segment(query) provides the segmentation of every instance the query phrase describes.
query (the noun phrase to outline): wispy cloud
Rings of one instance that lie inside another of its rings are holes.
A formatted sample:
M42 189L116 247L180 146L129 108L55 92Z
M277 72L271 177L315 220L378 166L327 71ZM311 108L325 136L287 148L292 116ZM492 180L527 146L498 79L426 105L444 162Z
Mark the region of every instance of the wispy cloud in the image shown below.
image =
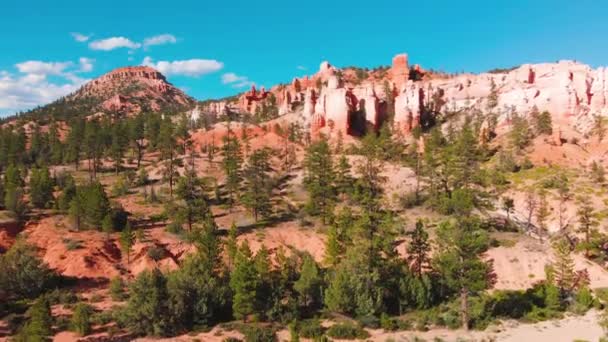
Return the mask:
M59 75L63 73L65 69L71 66L73 62L46 62L34 60L23 62L15 65L18 70L22 73L42 75Z
M223 63L216 60L208 59L194 59L170 61L162 61L154 62L151 57L145 57L141 65L152 67L167 76L172 75L180 75L193 77L197 77L219 71L224 67Z
M174 36L170 34L163 34L155 36L144 39L143 44L144 49L145 49L151 46L169 44L174 44L177 42L177 38Z
M80 70L78 71L86 73L87 72L91 72L93 69L93 64L94 60L89 58L83 57L79 58Z
M86 42L93 36L91 35L86 35L76 32L72 32L71 34L74 39L78 42Z
M254 83L245 76L240 76L232 72L230 72L222 75L222 83L224 84L228 84L232 85L233 88L242 88L244 87L253 85Z
M89 43L89 47L93 50L109 51L120 48L137 49L141 47L141 44L134 42L127 38L120 36L122 37L114 37L98 40L93 41Z
M299 70L300 70L304 71L308 69L304 66L300 65L299 64L296 68Z

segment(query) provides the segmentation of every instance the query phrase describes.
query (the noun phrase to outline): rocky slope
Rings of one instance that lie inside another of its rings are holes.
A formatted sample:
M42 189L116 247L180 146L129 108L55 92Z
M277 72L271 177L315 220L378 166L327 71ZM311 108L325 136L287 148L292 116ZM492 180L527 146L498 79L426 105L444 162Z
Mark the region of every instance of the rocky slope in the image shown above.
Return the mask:
M119 68L89 82L75 92L46 106L36 109L28 113L42 117L46 115L62 116L68 118L73 115L89 115L101 112L106 113L116 113L126 115L131 115L146 111L179 111L188 109L194 104L195 100L171 84L161 73L150 67L137 66Z

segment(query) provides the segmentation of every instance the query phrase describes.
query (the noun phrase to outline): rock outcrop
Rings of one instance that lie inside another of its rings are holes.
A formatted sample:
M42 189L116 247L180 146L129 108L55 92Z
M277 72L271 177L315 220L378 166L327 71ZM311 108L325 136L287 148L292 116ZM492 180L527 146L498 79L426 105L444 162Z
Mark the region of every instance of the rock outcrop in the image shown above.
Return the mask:
M152 68L143 66L118 68L86 84L80 89L66 98L67 101L75 101L93 99L100 101L96 110L107 112L117 112L127 114L136 114L143 110L160 111L169 108L189 107L194 104L194 100L179 89L171 85L161 73Z
M474 110L483 113L496 113L500 125L508 122L512 114L528 115L533 110L550 112L554 120L569 124L583 131L591 129L593 115L608 115L608 68L593 69L586 65L571 61L561 61L557 63L528 64L509 70L500 70L489 73L450 75L424 71L418 64L410 68L408 54L399 54L393 58L391 67L366 71L363 77L355 77L357 69L338 69L324 61L316 74L293 79L291 83L272 87L269 91L252 89L231 101L211 102L202 108L203 112L219 113L229 107L238 112L254 114L258 104L271 98L275 101L279 115L295 112L300 113L301 121L314 132L323 132L330 134L340 131L346 134L357 135L368 129L378 129L390 111L394 112L394 126L407 134L420 125L432 121L434 115Z

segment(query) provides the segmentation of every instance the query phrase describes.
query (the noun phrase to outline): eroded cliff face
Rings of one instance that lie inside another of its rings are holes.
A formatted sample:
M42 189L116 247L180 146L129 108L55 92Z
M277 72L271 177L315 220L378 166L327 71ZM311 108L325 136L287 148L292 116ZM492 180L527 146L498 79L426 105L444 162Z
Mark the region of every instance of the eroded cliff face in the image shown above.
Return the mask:
M476 110L485 113L493 112L498 115L499 124L507 122L513 114L527 115L534 110L550 112L556 122L568 124L584 132L590 129L594 115L608 116L608 68L593 69L586 65L571 61L561 61L557 63L527 64L509 71L493 73L448 75L428 73L417 65L410 67L407 54L401 54L394 57L390 69L370 72L364 79L354 79L346 70L340 70L323 61L317 74L293 80L291 84L276 86L267 91L253 88L232 103L214 102L203 108L204 112L222 114L227 108L244 113L254 114L257 106L271 96L276 99L279 115L294 112L301 112L301 119L313 133L323 132L329 134L340 132L356 136L367 130L379 128L390 112L394 113L395 127L407 134L425 121L425 117L441 113Z

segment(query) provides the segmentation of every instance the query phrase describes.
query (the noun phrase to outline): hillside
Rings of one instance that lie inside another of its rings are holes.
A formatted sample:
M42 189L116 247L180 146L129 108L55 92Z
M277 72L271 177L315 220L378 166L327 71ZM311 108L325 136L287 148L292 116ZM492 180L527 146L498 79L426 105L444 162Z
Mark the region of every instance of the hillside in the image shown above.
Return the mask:
M52 117L58 120L66 120L76 116L86 116L98 113L133 115L143 112L178 112L191 108L195 101L181 90L172 85L161 73L149 67L142 66L118 68L87 83L75 92L49 104L22 114L26 118L48 119Z

